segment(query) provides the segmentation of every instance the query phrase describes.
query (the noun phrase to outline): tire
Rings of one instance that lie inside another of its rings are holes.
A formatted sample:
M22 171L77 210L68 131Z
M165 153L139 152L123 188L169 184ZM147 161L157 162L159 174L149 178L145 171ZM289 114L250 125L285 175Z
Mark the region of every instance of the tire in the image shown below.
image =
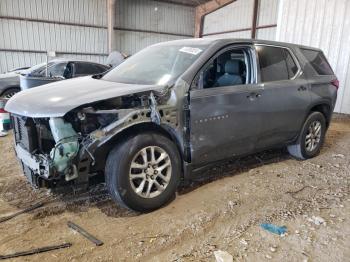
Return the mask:
M312 112L307 118L301 130L296 144L291 145L287 146L288 152L295 158L301 160L312 158L318 155L322 146L323 145L327 128L326 127L326 122L325 118L323 114L319 112ZM315 130L319 129L320 133L317 135L314 134ZM310 136L310 130L313 130ZM312 144L312 140L314 140L314 144Z
M181 164L181 159L176 146L173 142L164 136L157 133L148 132L132 136L115 146L108 155L105 171L106 184L112 199L122 206L135 211L144 212L149 212L161 207L174 198L180 180ZM155 161L145 161L144 155L146 151L147 160L150 160L152 152L154 152L154 159L158 161L161 160L157 165ZM152 187L148 190L150 183Z
M1 94L1 98L5 99L9 99L15 94L19 92L21 90L18 88L10 88L6 90Z

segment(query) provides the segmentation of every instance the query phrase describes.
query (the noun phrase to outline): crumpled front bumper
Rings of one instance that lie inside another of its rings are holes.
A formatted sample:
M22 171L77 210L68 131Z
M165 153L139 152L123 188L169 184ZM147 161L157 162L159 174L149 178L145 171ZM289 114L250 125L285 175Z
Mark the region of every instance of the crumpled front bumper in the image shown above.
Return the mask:
M34 155L29 152L23 148L20 144L17 144L15 148L16 154L22 165L24 173L31 184L36 187L40 187L39 178L46 179L50 179L53 175L53 171L51 168L50 161L47 156L43 155Z

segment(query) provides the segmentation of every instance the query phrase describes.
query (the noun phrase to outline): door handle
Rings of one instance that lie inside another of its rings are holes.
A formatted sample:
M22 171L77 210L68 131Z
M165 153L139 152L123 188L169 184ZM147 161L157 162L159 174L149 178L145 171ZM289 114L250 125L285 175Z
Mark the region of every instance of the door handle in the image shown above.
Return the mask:
M262 96L261 95L260 93L253 92L251 93L248 95L247 94L247 99L254 100Z
M307 87L305 86L300 86L299 88L298 86L298 91L306 91L307 89Z

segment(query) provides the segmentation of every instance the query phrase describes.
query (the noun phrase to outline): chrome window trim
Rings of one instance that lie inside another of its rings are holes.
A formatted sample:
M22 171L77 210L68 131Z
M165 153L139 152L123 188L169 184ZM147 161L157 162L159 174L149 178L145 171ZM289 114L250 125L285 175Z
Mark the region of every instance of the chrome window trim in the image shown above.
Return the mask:
M263 46L280 48L285 49L288 51L292 58L294 62L297 66L298 70L292 78L286 79L287 80L294 80L302 74L303 72L301 68L300 64L297 58L291 49L288 47L277 45L270 44L266 44L254 43L254 47L259 46ZM263 83L273 82L280 81L286 81L284 80L274 80L276 81L260 82ZM257 53L256 57L259 59L259 55ZM260 70L260 60L259 62L259 72Z

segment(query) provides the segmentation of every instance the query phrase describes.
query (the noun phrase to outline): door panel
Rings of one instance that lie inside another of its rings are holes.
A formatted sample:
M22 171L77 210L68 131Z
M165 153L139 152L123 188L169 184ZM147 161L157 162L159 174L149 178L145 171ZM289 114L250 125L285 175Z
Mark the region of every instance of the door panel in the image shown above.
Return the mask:
M260 130L261 122L261 118L257 112L259 108L258 102L262 92L262 88L257 85L237 85L235 86L230 86L196 90L190 91L190 123L191 137L192 163L197 164L214 161L234 156L248 153L253 151L255 147L255 143Z
M260 107L260 112L262 119L261 133L257 142L257 149L262 149L283 143L291 140L296 137L300 130L307 108L310 103L310 94L307 80L301 79L296 79L294 80L277 81L264 84L264 95L259 99Z
M259 63L259 75L264 87L264 94L259 101L260 103L260 113L262 120L261 132L257 142L257 149L259 150L274 146L281 145L291 140L297 136L300 130L308 106L310 101L309 86L307 80L303 79L302 71L298 60L295 56L292 49L285 47L260 44L256 44L256 50Z

